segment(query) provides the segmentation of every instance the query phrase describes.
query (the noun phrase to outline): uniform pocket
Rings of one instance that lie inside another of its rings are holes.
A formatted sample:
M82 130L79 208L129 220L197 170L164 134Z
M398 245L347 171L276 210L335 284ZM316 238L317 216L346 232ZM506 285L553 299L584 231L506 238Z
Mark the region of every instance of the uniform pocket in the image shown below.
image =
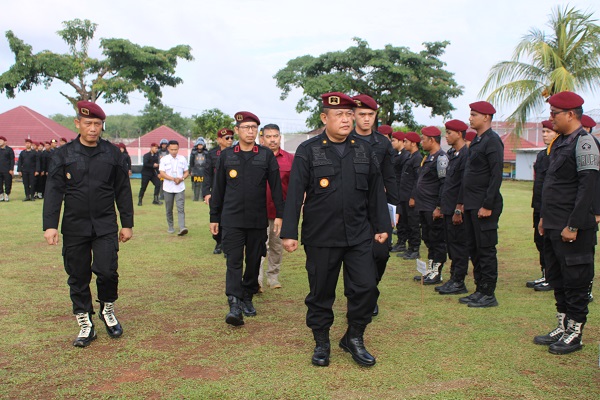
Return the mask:
M368 184L369 165L365 164L355 164L354 166L356 178L356 190L368 190L369 187Z
M316 194L332 192L335 188L333 182L334 170L333 166L326 165L324 166L319 166L314 168L315 186L314 184Z

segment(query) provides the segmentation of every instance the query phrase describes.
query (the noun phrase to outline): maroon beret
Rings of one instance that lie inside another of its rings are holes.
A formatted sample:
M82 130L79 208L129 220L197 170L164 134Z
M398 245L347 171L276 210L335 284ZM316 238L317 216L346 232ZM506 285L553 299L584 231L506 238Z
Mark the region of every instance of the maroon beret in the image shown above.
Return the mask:
M25 143L30 142L28 143L33 143L31 139L27 138L26 140L25 138Z
M485 101L479 101L470 104L470 109L481 114L492 115L494 115L496 112L495 108L489 102Z
M419 135L415 132L407 132L405 135L405 139L414 143L420 143L421 141L421 139Z
M104 121L106 118L104 111L96 104L92 102L86 101L79 101L77 104L78 113L81 117L92 118L96 118L100 119ZM67 140L62 138L60 139L65 141Z
M351 109L356 107L356 104L351 97L345 94L338 92L332 92L321 95L323 103L323 108L340 109Z
M456 119L452 119L454 120L447 121L445 124L445 129L450 130L458 132L466 131L468 129L468 125L461 121Z
M156 142L152 142L154 143L151 143L150 147L158 147L158 144Z
M244 111L240 111L240 112L235 113L234 118L237 124L240 124L244 122L255 122L259 125L260 125L260 121L258 117L254 114L250 112Z
M469 130L466 132L465 139L467 141L473 141L477 135L477 132L473 130Z
M68 141L66 138L62 137L61 136L60 140L65 142L69 142Z
M393 130L393 128L389 125L382 125L377 128L377 131L381 134L388 136L392 134Z
M403 141L405 138L405 133L400 131L397 131L392 133L392 137L399 141Z
M371 97L367 95L363 94L360 94L351 98L356 103L354 107L361 108L367 108L372 110L377 111L378 107L378 105L376 101Z
M117 146L118 147L126 150L126 145L123 143L118 143Z
M234 134L234 133L231 129L223 128L219 130L217 134L218 137L221 138L228 135L233 136Z
M548 99L548 103L552 106L562 109L566 110L573 109L581 107L584 103L584 99L575 93L568 91L563 91L552 96Z
M596 122L590 117L587 115L582 115L581 122L582 126L586 128L593 128L596 126Z
M52 143L49 141L47 141L44 143L49 145Z
M441 136L441 132L440 129L434 126L429 126L421 129L421 133L425 136L432 137L436 137Z
M2 140L7 141L6 137L2 136L0 136L0 140Z
M544 129L545 128L550 130L554 130L552 123L548 120L545 120L541 122L541 123Z

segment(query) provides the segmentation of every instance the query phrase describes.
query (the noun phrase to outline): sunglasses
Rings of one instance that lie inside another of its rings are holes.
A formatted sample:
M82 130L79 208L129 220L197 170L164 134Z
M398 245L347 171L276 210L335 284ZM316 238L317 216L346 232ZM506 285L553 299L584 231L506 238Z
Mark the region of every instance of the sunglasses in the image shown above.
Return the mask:
M228 140L233 140L233 136L224 136L223 139Z

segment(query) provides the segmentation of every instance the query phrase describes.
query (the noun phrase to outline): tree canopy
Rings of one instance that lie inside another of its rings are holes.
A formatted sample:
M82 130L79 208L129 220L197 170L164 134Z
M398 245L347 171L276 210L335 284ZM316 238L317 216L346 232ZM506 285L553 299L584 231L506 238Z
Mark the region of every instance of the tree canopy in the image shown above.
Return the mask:
M514 50L512 60L499 62L493 66L485 83L480 92L482 96L489 93L487 100L498 105L517 105L508 119L516 123L516 132L520 133L524 124L533 113L541 112L546 106L547 98L562 91L589 91L593 93L600 85L600 28L591 14L567 7L558 7L553 10L548 25L551 29L549 35L538 28L531 28Z
M397 122L413 127L417 126L412 109L419 106L431 109L431 115L448 117L454 108L449 100L462 94L462 87L457 84L453 78L453 74L444 69L446 64L440 59L450 42L424 42L425 49L417 53L411 51L406 47L396 47L388 44L382 49L371 49L364 39L354 38L356 45L343 51L329 52L316 57L306 55L288 61L286 67L278 71L275 76L277 87L282 90L281 100L285 100L294 88L302 88L303 96L296 105L297 112L311 112L306 124L313 128L321 127L320 115L321 94L333 91L343 92L350 95L366 94L374 98L380 106L379 117L381 123L391 125Z
M162 104L155 105L147 104L142 112L142 115L138 119L139 128L143 134L144 134L163 125L166 125L185 136L189 136L193 124L193 120L182 116L179 112L174 112L173 108L167 106Z
M217 131L223 128L233 129L234 123L234 119L217 108L205 110L199 115L192 116L194 123L192 130L194 136L201 136L208 140L214 141L216 138Z
M75 19L63 22L64 28L56 33L67 43L69 49L68 53L59 54L46 50L34 54L32 46L22 41L10 30L5 33L11 50L15 56L15 63L5 72L0 75L0 93L6 93L7 97L14 98L17 91L31 91L35 86L42 85L47 89L54 80L62 81L74 89L74 94L61 93L73 106L80 100L96 101L101 98L107 103L129 103L129 93L139 91L154 105L159 104L163 86L175 87L183 81L174 74L179 59L192 60L191 47L186 45L179 45L167 50L161 50L153 47L137 45L125 39L100 39L100 46L104 59L91 58L88 53L90 43L94 37L98 25L88 20Z

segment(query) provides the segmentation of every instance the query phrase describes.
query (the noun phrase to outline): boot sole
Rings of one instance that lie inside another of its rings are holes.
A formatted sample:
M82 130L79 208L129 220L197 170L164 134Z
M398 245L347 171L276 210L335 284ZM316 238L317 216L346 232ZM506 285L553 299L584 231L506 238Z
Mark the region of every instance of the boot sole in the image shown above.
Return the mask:
M313 366L326 367L330 365L329 360L320 360L318 361L314 359L311 360Z
M533 344L545 346L549 346L557 342L558 340L550 342L546 342L536 341L535 337L533 340Z
M467 289L464 290L454 291L453 292L439 291L437 292L441 295L453 295L469 293Z
M243 319L236 318L235 316L231 315L227 315L225 320L227 324L234 326L240 326L244 325L244 323Z
M548 349L549 353L556 355L561 355L573 353L573 352L581 350L583 347L583 345L581 345L571 350L565 351L557 351L551 348Z
M104 318L103 317L101 313L99 318L104 325L108 335L112 338L118 338L122 336L123 332L122 328L121 327L121 332L117 334L115 334L111 332L109 327L106 323Z
M80 342L74 341L73 344L74 347L78 347L82 348L86 347L90 345L92 341L96 340L97 336L97 334L93 334L95 335L87 342Z
M245 311L243 311L244 316L249 317L253 317L257 315L257 313L255 310L253 313L249 313Z
M341 342L340 342L338 346L346 352L351 354L353 360L358 364L362 366L369 367L375 365L376 361L372 363L367 363L361 360L357 357L355 355L350 349Z
M468 303L468 307L475 308L484 308L495 307L499 305L500 304L496 301L491 303L485 304L481 304L481 305L477 303Z

